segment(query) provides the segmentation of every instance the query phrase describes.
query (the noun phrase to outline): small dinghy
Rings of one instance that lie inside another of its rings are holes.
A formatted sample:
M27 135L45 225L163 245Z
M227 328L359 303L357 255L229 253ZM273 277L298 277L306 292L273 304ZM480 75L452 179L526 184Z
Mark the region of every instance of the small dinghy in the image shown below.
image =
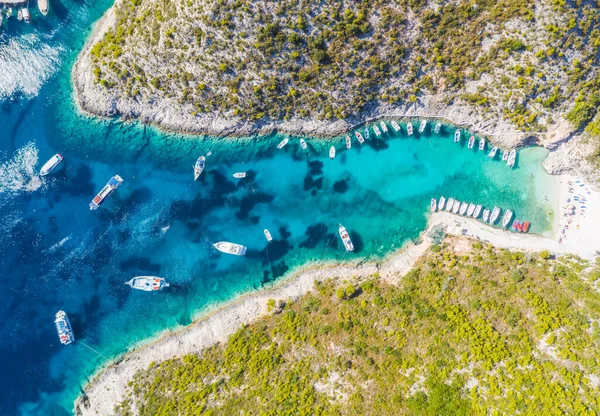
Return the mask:
M378 125L374 125L373 127L373 131L374 131L377 137L379 137L381 134L381 132L377 126Z
M502 158L502 161L508 161L509 155L510 152L508 150L504 150Z
M362 135L359 131L356 131L355 133L355 137L356 137L360 144L362 144L364 143L364 139ZM367 131L368 133L368 130Z
M383 121L381 121L380 124L381 128L383 132L383 133L387 133L388 131L388 129L386 123Z
M454 200L453 198L449 198L446 204L445 210L448 212L450 212L452 210L454 202Z
M307 145L305 140L304 139L300 139L300 144L302 149L305 150L307 149Z
M479 142L479 150L482 151L484 150L486 141L485 140L484 138L481 138Z
M351 139L349 135L348 134L345 138L345 142L346 146L347 149L351 149Z
M437 202L435 198L432 198L431 201L431 208L432 212L436 212L437 208Z
M443 196L442 196L439 201L438 208L439 211L445 210L444 209L446 201L445 197Z
M462 202L460 206L460 207L459 211L460 215L465 215L466 212L468 208L468 204L466 202Z
M286 138L282 140L277 146L278 149L281 149L288 144L289 140L290 139Z
M484 222L488 222L490 215L490 211L489 209L485 209L483 212L483 214L482 218Z
M458 128L455 132L454 138L454 142L460 142L461 131Z
M468 145L468 149L472 149L474 146L475 138L476 137L472 136L469 138Z
M418 130L420 134L424 133L427 125L427 121L426 120L422 120L419 127L419 130Z
M330 159L334 159L336 154L336 151L334 146L331 146L329 152L329 157Z
M242 179L240 178L245 178L247 176L247 172L236 172L238 173L234 173L233 176L235 178Z
M439 122L435 125L434 132L437 134L439 134L441 130L441 123Z
M412 136L413 134L413 127L411 122L408 122L407 125L407 132L409 136Z
M473 216L474 210L475 212L476 205L472 203L470 203L467 209L467 216Z
M391 123L392 126L395 131L398 132L400 131L400 127L397 122L392 120Z
M480 214L482 209L482 205L477 205L473 213L473 218L478 218Z
M493 159L495 157L498 150L498 147L496 146L494 146L490 152L488 156Z
M264 229L264 233L265 237L269 243L273 241L272 235L268 229Z

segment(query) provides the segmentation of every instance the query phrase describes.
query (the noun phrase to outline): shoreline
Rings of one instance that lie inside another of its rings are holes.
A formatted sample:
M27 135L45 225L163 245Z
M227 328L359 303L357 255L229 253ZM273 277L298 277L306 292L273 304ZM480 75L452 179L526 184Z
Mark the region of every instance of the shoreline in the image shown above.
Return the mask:
M574 254L589 260L600 254L595 250L600 250L600 236L592 231L600 228L600 218L580 217L582 228L570 230L574 234L563 245L553 238L530 234L519 234L491 227L477 220L445 212L436 212L431 215L427 228L421 233L419 245L411 243L385 257L380 263L374 262L310 264L304 265L271 287L244 293L222 304L209 305L197 315L197 319L191 324L174 330L165 330L153 338L142 342L97 371L82 389L84 396L79 395L74 404L74 410L77 415L109 414L125 397L128 382L139 369L146 368L152 361L157 362L191 353L197 353L210 346L223 342L241 326L252 322L267 313L267 299L284 300L296 299L311 290L315 282L331 278L342 279L351 277L364 278L379 272L380 278L393 284L398 282L433 243L430 234L441 226L446 236L469 237L501 248L531 252L546 250L555 255ZM559 192L559 206L570 181L577 181L572 177L563 175L556 178L564 185ZM588 205L593 209L600 208L600 193L589 190Z

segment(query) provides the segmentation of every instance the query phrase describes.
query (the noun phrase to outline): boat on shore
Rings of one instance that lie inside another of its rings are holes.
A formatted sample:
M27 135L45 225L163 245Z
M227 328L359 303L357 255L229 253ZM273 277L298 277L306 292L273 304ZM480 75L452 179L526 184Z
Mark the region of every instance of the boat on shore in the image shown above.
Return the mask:
M89 205L90 210L97 210L112 193L122 184L123 180L119 175L114 175L102 189L93 199Z
M424 133L425 130L427 125L427 121L426 120L422 120L419 127L418 131L420 134Z
M439 201L438 208L439 211L442 211L445 207L446 200L444 196L442 196Z
M438 134L440 133L442 125L441 122L437 122L439 123L436 123L434 130L435 133Z
M137 276L124 283L134 289L151 292L152 291L158 291L164 288L169 287L169 285L164 278L152 276Z
M381 132L377 126L378 125L374 125L373 127L373 131L374 131L377 137L379 137L381 134Z
M476 205L472 203L470 203L467 209L466 214L467 216L472 217L476 207Z
M460 206L459 213L464 216L468 208L468 204L466 202L462 202Z
M484 150L485 146L486 143L485 138L481 138L479 142L479 150L482 151Z
M454 138L454 142L460 142L461 131L458 128L455 132Z
M512 218L513 213L509 210L507 210L504 215L502 221L502 225L503 227L507 227L509 224Z
M213 247L222 252L228 254L240 256L244 256L248 248L242 245L229 242L218 242L214 244L213 243Z
M527 233L529 229L530 225L530 222L528 221L526 221L523 223L522 232Z
M301 138L300 140L300 144L302 149L305 150L307 149L307 145L305 140Z
M502 161L508 161L509 153L509 151L508 150L504 150L502 158Z
M356 131L355 133L355 137L356 137L360 144L362 144L364 143L364 139L362 135L359 131Z
M496 146L494 146L490 152L488 156L493 159L495 157L498 150L498 147Z
M461 204L461 202L455 199L452 207L452 211L454 214L458 214Z
M336 151L334 146L331 146L329 152L329 157L330 159L334 159L336 154Z
M407 132L409 136L412 136L413 134L413 126L411 122L409 122L411 121L407 122Z
M49 1L47 0L38 0L37 3L38 8L42 15L46 16L48 14L49 8Z
M437 202L435 198L432 198L431 201L431 208L432 212L436 212L437 208Z
M194 173L194 181L196 181L203 171L205 166L205 160L206 160L204 156L200 156L193 167Z
M477 219L478 218L480 214L482 209L482 205L478 204L480 205L477 205L473 213L473 218Z
M512 226L513 230L517 232L524 232L522 231L523 227L523 223L520 221L515 219Z
M482 218L484 222L488 222L490 215L490 211L489 209L485 209L483 212L483 214Z
M490 225L493 225L497 220L499 216L501 211L500 208L496 207L494 207L489 220Z
M345 142L346 146L347 149L351 149L351 139L349 135L348 134L345 138Z
M469 139L468 144L468 148L471 149L474 147L475 137L473 136L472 135Z
M272 235L268 229L264 229L264 233L265 237L269 243L273 241Z
M400 127L398 123L396 121L392 120L391 123L392 126L395 131L398 132L400 131Z
M64 311L60 310L56 313L54 321L56 328L60 341L63 345L68 345L75 341L75 337L67 314Z
M289 138L285 138L277 145L277 149L281 149L288 144L289 140Z
M238 179L245 178L247 176L247 172L237 172L232 175L233 177Z
M510 153L507 162L507 166L511 168L513 168L515 164L516 160L516 155L517 153L515 149L513 149Z
M388 128L385 122L384 121L380 121L380 125L383 132L383 133L387 133L388 132Z
M64 159L62 155L57 153L48 160L42 167L40 171L40 176L45 176L49 174L57 168Z
M30 22L30 13L28 9L29 8L23 8L22 11L22 16L25 23L29 24Z
M345 227L341 224L339 224L339 228L338 231L347 252L351 252L355 249L349 235Z
M454 202L454 200L453 198L449 198L446 204L446 211L449 212L452 210Z

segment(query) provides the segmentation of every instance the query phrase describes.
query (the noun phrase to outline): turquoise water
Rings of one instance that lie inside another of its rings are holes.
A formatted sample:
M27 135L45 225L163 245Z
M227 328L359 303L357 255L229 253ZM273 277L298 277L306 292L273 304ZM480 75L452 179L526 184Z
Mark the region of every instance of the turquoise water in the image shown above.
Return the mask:
M355 258L377 260L418 237L427 224L430 197L446 196L514 210L517 217L532 221L532 232L550 232L554 197L550 192L553 180L540 168L547 151L534 147L520 151L516 168L510 171L504 163L452 142L453 129L447 126L440 136L430 133L412 138L388 133L383 139L345 150L342 137L327 142L308 137L309 151L302 151L295 136L282 151L274 147L283 138L277 135L229 140L167 134L150 127L110 120L99 120L79 115L72 104L69 71L83 40L81 35L109 4L59 3L49 18L24 29L12 21L0 44L0 51L13 75L30 74L24 78L0 78L0 125L9 126L0 143L0 190L2 282L0 340L4 394L0 399L0 414L71 414L73 401L85 382L106 361L79 344L60 346L53 325L54 312L63 308L71 317L76 337L111 358L162 331L190 323L203 309L247 291L270 285L303 264L317 260L343 261ZM165 276L172 286L161 293L133 293L123 282L140 273ZM97 212L90 212L86 204L114 173L126 181ZM39 178L36 173L43 162L58 150L67 158L62 169L51 177ZM228 256L215 251L210 244L224 239L248 246L246 257ZM347 226L357 250L348 256L336 234L338 222ZM26 64L6 51L18 44L40 69L31 76ZM198 181L193 183L192 166L198 156L211 150L206 169ZM339 151L335 160L329 160L326 153L333 142ZM268 246L262 229L269 228L275 240ZM236 181L230 174L247 170L248 178Z

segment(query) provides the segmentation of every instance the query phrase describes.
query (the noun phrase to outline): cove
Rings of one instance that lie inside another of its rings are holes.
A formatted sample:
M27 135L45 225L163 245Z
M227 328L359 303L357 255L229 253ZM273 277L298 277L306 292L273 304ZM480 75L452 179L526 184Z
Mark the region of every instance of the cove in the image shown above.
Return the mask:
M0 327L3 381L0 414L71 414L73 401L82 385L105 361L79 343L66 347L59 344L52 321L58 309L68 312L77 338L111 358L164 331L188 324L213 305L287 277L297 268L311 262L359 259L378 261L420 235L427 222L430 198L442 196L514 210L516 217L532 221L531 233L551 233L554 214L553 180L540 166L548 151L535 147L520 150L515 170L481 152L467 149L465 133L461 145L452 142L454 128L446 125L438 136L430 132L412 137L391 133L346 150L341 136L328 141L307 137L308 151L301 151L297 136L282 150L275 149L282 135L230 139L174 135L140 124L90 118L79 114L71 101L70 66L84 42L80 34L110 5L106 2L93 6L67 1L56 8L45 25L22 33L15 29L0 48L19 41L22 48L57 54L62 65L40 75L41 88L24 97L18 90L1 99L0 125L10 127L2 137L0 163L0 255L5 286L0 297L4 319ZM141 273L166 277L172 286L161 293L134 293L123 282ZM86 204L114 173L126 181L97 212L90 212ZM36 173L43 162L57 151L66 156L64 166L54 175L41 179ZM210 246L221 239L246 245L249 251L244 258L225 256ZM357 252L347 255L336 233L339 222L348 228ZM197 183L193 183L192 166L198 156L211 150L206 169ZM329 160L326 152L333 143L339 150L335 160ZM270 229L275 241L268 245L261 230ZM237 171L248 171L248 177L239 181L230 176ZM36 39L28 44L25 37L32 36Z

